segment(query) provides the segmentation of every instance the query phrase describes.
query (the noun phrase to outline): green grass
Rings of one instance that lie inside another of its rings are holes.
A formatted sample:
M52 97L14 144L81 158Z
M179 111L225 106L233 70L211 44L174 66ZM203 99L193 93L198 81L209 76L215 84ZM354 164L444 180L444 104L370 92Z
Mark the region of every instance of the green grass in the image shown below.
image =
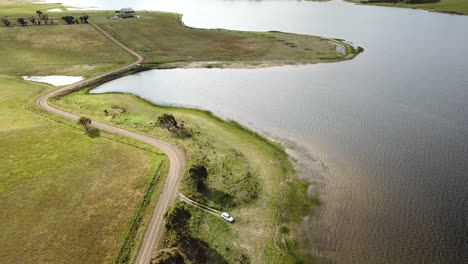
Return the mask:
M188 166L199 163L206 165L209 173L207 184L208 188L230 195L235 204L225 204L222 198L206 196L200 199L206 203L216 208L229 210L236 217L236 224L231 225L220 219L206 214L198 214L192 220L193 234L206 242L228 261L233 262L244 255L248 257L252 263L294 263L298 254L295 240L299 223L303 214L312 206L311 200L305 196L307 184L298 178L286 154L281 147L233 122L226 122L207 112L198 110L155 106L134 96L123 94L113 94L91 95L84 91L79 91L52 102L55 106L87 115L107 123L111 123L125 128L161 138L178 144L186 149L188 160ZM172 113L177 119L185 122L186 126L194 131L194 138L182 140L173 138L168 131L155 126L156 118L163 113ZM279 251L275 248L272 237L279 226L286 226L292 233L283 235L290 251L285 250L278 235L276 243L282 249ZM253 188L258 190L258 198L244 200L244 188L252 187L251 183L258 183ZM182 189L190 196L196 195L186 180ZM254 180L249 183L244 180L248 171Z
M97 31L90 25L50 25L52 26L0 27L0 56L2 59L0 66L0 74L17 76L28 75L71 75L84 76L88 77L97 73L107 71L113 68L132 62L133 58L107 39L107 38Z
M441 0L440 2L423 4L395 3L397 4L389 3L372 3L371 5L398 7L422 9L435 12L455 13L468 15L468 0ZM352 2L361 3L361 1L357 0L352 0Z
M155 64L168 64L175 67L185 66L190 63L201 62L212 62L211 66L222 67L226 64L241 67L261 64L272 65L289 64L312 63L341 60L350 58L337 53L334 45L330 44L327 39L318 37L284 33L280 32L257 32L235 31L220 29L211 30L191 28L183 25L179 14L158 12L139 12L140 18L122 20L116 19L108 19L105 14L93 13L92 20L145 57L146 63Z
M157 199L161 184L167 169L167 160L154 150L138 142L105 133L96 138L90 138L75 124L32 107L34 97L47 87L18 80L20 75L82 75L88 77L128 63L134 60L89 25L54 25L0 28L1 59L0 74L15 77L0 77L0 147L6 158L0 165L0 171L6 171L0 186L0 219L5 225L0 236L0 258L7 263L48 263L52 262L83 263L119 262L134 258L152 207ZM129 129L155 136L182 146L187 151L188 166L204 164L208 169L207 192L201 195L194 190L191 182L185 179L182 188L185 194L210 206L233 213L237 223L232 225L192 207L193 215L190 225L194 236L209 243L214 252L231 263L247 259L252 263L293 263L301 261L301 255L297 248L296 236L302 216L314 203L305 195L308 184L298 179L287 155L281 147L233 122L226 122L207 112L191 109L158 107L133 96L120 94L92 95L79 91L53 102L59 107ZM178 14L141 12L139 19L119 20L107 19L113 12L89 11L92 19L144 56L151 67L174 67L209 61L208 67L275 65L336 61L355 57L347 44L348 55L340 55L328 39L277 32L249 32L195 29L184 26ZM194 138L184 140L174 139L167 130L155 127L156 118L164 112L172 113L194 131ZM19 1L0 0L0 16L28 16L38 9L39 5L28 3L18 5ZM40 10L61 7L57 5L40 5ZM70 14L76 16L78 12L63 12L55 16ZM278 232L280 228L291 232Z
M5 16L29 16L35 13L35 11L40 10L44 11L55 8L60 8L64 6L57 4L35 4L34 1L7 0L0 0L0 17Z
M0 259L5 263L94 263L113 262L129 232L132 223L139 213L137 209L142 203L150 182L156 177L165 178L166 157L154 151L149 151L116 141L121 139L103 136L96 138L90 138L81 130L73 126L62 124L41 116L32 111L31 100L44 90L46 86L35 85L13 78L0 76L0 149L2 156L0 182L0 220L2 224L0 235ZM135 237L136 242L142 237L141 229ZM146 208L142 212L148 216Z

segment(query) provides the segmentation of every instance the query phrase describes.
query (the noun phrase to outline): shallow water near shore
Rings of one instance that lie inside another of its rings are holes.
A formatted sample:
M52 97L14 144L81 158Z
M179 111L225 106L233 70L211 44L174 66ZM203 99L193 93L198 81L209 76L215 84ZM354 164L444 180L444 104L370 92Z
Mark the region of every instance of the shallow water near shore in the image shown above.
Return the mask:
M251 1L191 0L173 1L62 1L67 4L113 9L128 7L184 13L184 22L192 27L250 30L276 30L344 39L365 48L365 52L353 60L337 63L279 67L250 70L190 69L156 70L125 77L103 85L92 91L97 93L114 92L132 93L159 104L188 106L210 110L224 118L235 120L253 129L286 143L303 164L301 172L319 183L323 206L306 219L302 229L304 247L337 263L468 263L468 58L465 51L468 44L468 17L433 13L417 10L353 5L345 2Z

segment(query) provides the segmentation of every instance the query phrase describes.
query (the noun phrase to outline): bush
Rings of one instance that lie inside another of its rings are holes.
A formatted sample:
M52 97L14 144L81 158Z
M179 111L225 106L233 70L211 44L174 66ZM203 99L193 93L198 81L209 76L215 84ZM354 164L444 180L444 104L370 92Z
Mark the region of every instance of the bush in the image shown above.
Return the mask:
M206 167L201 165L195 166L195 165L191 167L189 171L189 174L191 178L194 182L196 188L198 192L203 192L206 190L205 181L207 179L208 173Z
M77 123L83 127L88 135L91 137L96 137L100 136L100 130L92 126L91 127L92 121L90 118L82 116L78 119Z
M180 252L179 249L174 247L175 248L164 249L157 251L155 257L151 260L151 264L185 264L185 262L183 256Z
M184 124L179 124L173 115L171 114L164 113L162 116L158 117L157 124L161 127L169 130L174 137L181 138L188 138L192 136L192 132L187 128L186 128Z
M188 222L191 217L192 217L191 213L190 213L182 202L177 202L166 212L164 216L165 218L165 225L166 229L171 230L173 230L179 233L184 231L188 226Z
M91 125L92 121L90 118L82 116L82 118L81 116L78 120L78 124L79 124L85 128Z
M157 123L162 127L168 129L179 126L174 116L171 114L164 113L162 116L158 117L158 119Z
M223 264L227 262L217 251L209 247L209 246L206 242L195 237L192 234L189 227L189 221L192 215L184 203L178 200L165 214L165 225L166 229L164 237L164 245L170 249L177 248L181 255L191 263L207 263L209 259L211 263L216 263ZM174 263L172 262L152 262L152 264L159 263ZM163 254L167 259L169 254L161 252ZM156 254L155 260L158 258L159 254ZM177 254L174 251L173 254Z

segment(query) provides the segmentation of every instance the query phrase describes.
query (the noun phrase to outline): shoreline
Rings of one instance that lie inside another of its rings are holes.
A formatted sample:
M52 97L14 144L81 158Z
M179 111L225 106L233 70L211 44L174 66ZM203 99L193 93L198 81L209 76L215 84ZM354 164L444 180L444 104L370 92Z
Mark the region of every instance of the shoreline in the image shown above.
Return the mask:
M408 9L427 11L427 12L443 14L450 15L464 16L468 16L468 12L466 13L459 12L451 10L437 10L433 9L438 7L429 7L425 8L420 6L418 8L418 5L424 5L431 4L435 5L441 2L422 4L415 4L395 3L397 4L381 2L383 3L370 3L365 1L353 0L343 0L346 2L358 5L368 6L385 7Z
M255 150L264 154L267 161L260 166L252 165L254 171L262 171L265 175L255 177L262 178L261 190L267 187L273 189L273 194L264 194L258 209L269 211L274 214L265 219L266 228L263 238L269 238L269 235L273 235L273 240L268 239L267 245L257 243L253 245L261 249L261 253L250 252L251 258L264 260L268 259L279 260L289 263L299 259L308 259L297 248L298 236L297 232L304 216L309 213L311 207L315 206L306 192L311 184L299 178L291 160L291 156L287 153L282 145L234 121L224 120L209 111L186 108L180 108L159 106L141 98L137 99L154 108L161 108L172 111L179 110L205 119L219 127L219 131L228 132L236 136L245 138L261 150ZM114 69L97 74L78 83L50 90L37 99L36 104L45 110L69 119L75 120L82 112L72 110L72 106L55 108L48 105L54 105L58 102L57 98L62 98L85 90L92 86L97 86L118 78L149 69L147 64L142 63L144 58L121 41L116 41L112 34L91 22L95 29L107 37L128 53L138 60ZM237 61L222 60L215 62L241 68L252 68L342 61L354 58L360 52L351 52L342 57L336 58L329 58L324 61L312 62L302 61L298 63L297 60ZM109 132L132 137L143 142L151 142L147 139L161 138L137 129L132 129L121 124L107 125L108 121L94 118L93 124L98 128ZM121 249L116 255L117 259L128 256L134 256L139 247L140 242L128 237L135 235L133 223L127 234ZM271 161L276 162L278 167L274 180L271 174L264 172ZM213 67L212 62L186 62L186 66L198 66L208 68ZM251 205L234 206L235 211L250 210ZM145 260L153 253L145 249ZM152 217L162 218L162 212L157 212ZM171 160L169 172L172 168L174 157L167 155ZM170 67L171 63L164 63L157 66ZM169 150L153 142L153 146L158 145L158 149ZM130 250L127 244L137 243L136 248L132 244ZM343 46L351 48L349 44L343 42ZM142 204L149 198L145 194ZM139 208L135 215L141 217ZM175 180L182 178L179 174ZM241 140L241 144L249 144ZM163 198L157 200L158 205ZM331 39L320 38L322 41ZM149 234L145 230L145 237ZM244 31L250 34L255 32ZM137 232L142 232L137 227ZM183 179L187 177L185 172ZM171 179L169 174L167 180ZM275 249L270 248L272 244ZM289 34L279 32L274 33ZM269 160L271 154L273 158Z

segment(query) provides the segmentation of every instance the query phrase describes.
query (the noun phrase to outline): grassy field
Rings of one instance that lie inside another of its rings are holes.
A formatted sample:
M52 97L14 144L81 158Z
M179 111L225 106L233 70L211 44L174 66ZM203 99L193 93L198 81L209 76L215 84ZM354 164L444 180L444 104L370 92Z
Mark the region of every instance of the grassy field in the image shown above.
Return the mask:
M244 255L253 263L293 263L297 261L295 238L298 221L313 201L305 196L307 184L298 179L282 148L234 123L223 121L206 112L190 109L161 107L153 105L134 96L122 94L91 95L84 91L79 91L52 102L58 107L82 113L105 122L115 124L128 129L159 137L183 146L187 152L189 166L203 164L208 168L207 194L200 197L192 188L189 182L184 182L183 191L198 200L222 210L229 210L236 218L236 224L232 225L220 219L193 209L194 216L191 221L192 231L197 237L205 241L229 263L234 263ZM155 126L156 118L164 113L171 113L193 131L193 137L189 139L176 139L166 130ZM256 197L246 197L255 191L257 192ZM284 235L286 246L280 242ZM275 242L279 249L275 249ZM275 240L272 238L278 233Z
M468 15L468 0L442 0L439 2L432 3L416 4L405 3L403 2L394 4L392 3L368 3L372 5L385 6L394 7L411 8L422 9L435 12L455 13ZM363 1L357 0L351 0L351 2L360 3Z
M22 17L37 16L35 12L40 10L51 17L57 25L37 26L29 25L25 27L21 26L5 27L1 23L0 32L0 57L3 61L0 65L0 75L20 76L25 75L72 75L89 77L132 62L133 58L88 24L72 25L64 25L60 17L66 14L76 14L68 12L58 13L47 12L48 9L64 7L58 4L36 4L29 2L14 0L0 0L0 18L8 18L12 23L16 23L16 17Z
M55 26L42 26L12 27L8 28L4 27L0 27L0 56L2 59L0 66L0 74L19 76L24 75L66 75L89 76L129 63L134 60L127 54L94 29L91 25L57 25Z
M211 30L191 28L182 24L180 15L172 13L154 12L139 12L140 18L123 20L113 19L107 19L105 14L94 13L92 19L102 27L145 57L146 63L155 64L163 64L176 67L194 66L209 67L243 67L261 65L267 66L275 65L313 63L349 59L354 56L344 56L336 51L336 48L325 39L319 37L275 32L255 32L235 31L219 29Z
M103 137L90 138L82 130L56 122L30 111L31 100L47 88L10 77L0 77L0 150L2 154L0 182L0 221L2 225L0 236L0 258L2 263L97 263L112 262L121 248L133 219L150 182L155 177L165 177L166 158L153 151L147 151Z

